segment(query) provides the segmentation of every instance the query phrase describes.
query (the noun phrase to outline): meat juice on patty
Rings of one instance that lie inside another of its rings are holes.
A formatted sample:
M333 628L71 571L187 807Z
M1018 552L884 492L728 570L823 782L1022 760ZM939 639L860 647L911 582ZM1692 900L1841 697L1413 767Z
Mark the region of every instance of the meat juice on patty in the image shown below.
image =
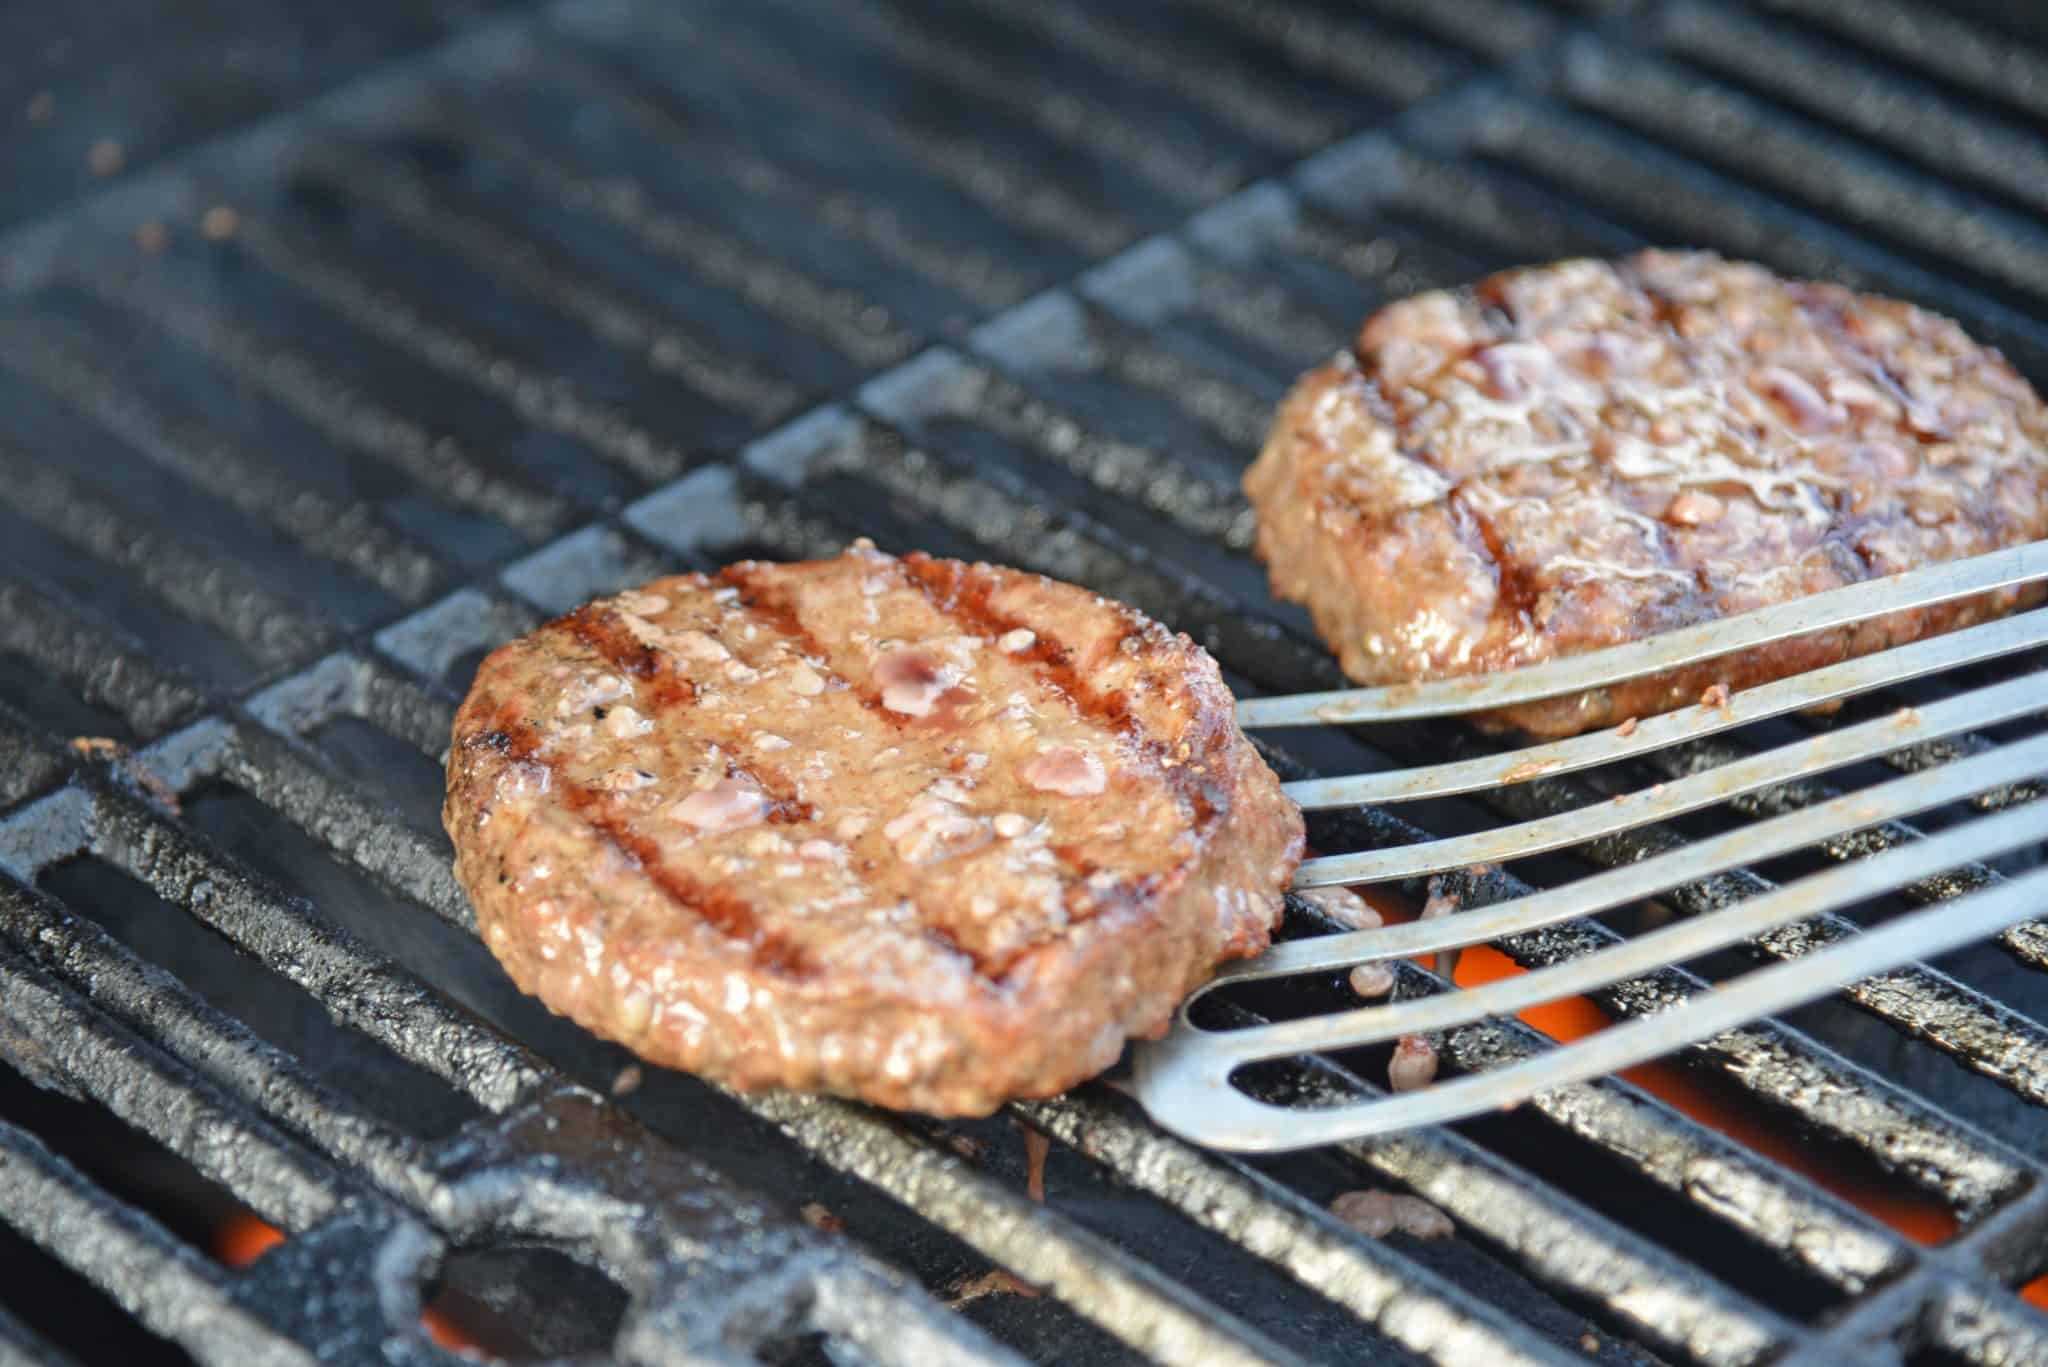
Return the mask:
M456 717L444 819L486 942L518 984L558 1012L654 1061L745 1087L818 1089L930 1113L984 1114L1011 1097L1055 1094L1111 1064L1128 1038L1162 1032L1176 1004L1223 960L1265 948L1303 844L1302 817L1235 726L1233 701L1213 661L1189 640L1119 604L1040 576L912 554L899 560L862 543L838 559L786 565L744 562L713 576L681 575L585 607L491 654Z
M1579 259L1497 274L1468 289L1425 293L1385 307L1365 323L1352 348L1304 377L1287 398L1244 485L1259 517L1257 545L1277 596L1303 604L1353 680L1382 685L1493 672L1618 643L1844 585L2036 539L2048 531L2048 413L2031 387L1995 350L1973 343L1955 323L1914 306L1695 252L1647 251L1615 263ZM1716 684L1738 688L1959 627L2040 599L2039 589L2010 589L1780 643L1605 689L1499 710L1481 723L1557 737L1683 706Z

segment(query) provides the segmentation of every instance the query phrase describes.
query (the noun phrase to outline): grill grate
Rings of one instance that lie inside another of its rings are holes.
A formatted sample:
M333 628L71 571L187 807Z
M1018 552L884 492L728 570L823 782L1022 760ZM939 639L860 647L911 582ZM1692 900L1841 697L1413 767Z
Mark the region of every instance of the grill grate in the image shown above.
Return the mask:
M1927 1247L1763 1150L1721 1134L1622 1078L1559 1090L1510 1116L1276 1161L1206 1155L1158 1132L1104 1085L1010 1112L1056 1142L1052 1202L1024 1197L1009 1128L898 1120L830 1099L737 1098L677 1076L603 1096L625 1056L549 1019L490 972L431 818L452 707L485 648L594 593L744 554L817 555L852 538L1022 564L1116 595L1202 639L1246 694L1342 685L1301 615L1266 596L1236 478L1284 385L1384 299L1525 260L1679 240L1929 301L2048 382L2048 258L2036 132L2048 95L2048 41L1894 0L1565 5L1156 0L1130 7L854 0L832 7L563 0L463 34L9 232L0 354L0 1057L17 1073L104 1107L294 1237L242 1273L224 1269L0 1113L0 1219L203 1362L447 1361L410 1323L450 1249L538 1242L602 1267L630 1296L621 1360L1172 1361L2048 1362L2048 1323L2011 1289L2048 1270L2048 1190L2037 1108L2048 1101L2047 928L2004 937L2021 968L1902 969L1796 1018L1728 1033L1688 1053L1689 1070L1842 1162L1939 1201L1958 1231ZM103 864L318 1002L387 1065L356 1079L280 1049L126 941L64 876ZM1285 778L1482 752L1475 736L1289 734ZM1459 1226L1444 1245L1366 1239L1326 1213L1329 1195L1365 1180L1427 1197ZM1544 816L1596 795L1575 776L1414 809L1428 826ZM1353 1098L1370 1089L1355 1058L1263 1068L1252 1084L1271 1098ZM1471 1071L1545 1047L1510 1020L1450 1031L1445 1061ZM1051 1293L947 1309L923 1290L994 1262ZM1617 938L1591 921L1503 944L1525 966L1567 961ZM408 1084L464 1098L473 1118L432 1136L390 1118ZM1332 849L1423 839L1405 820L1370 811L1318 819ZM1613 1014L1640 1015L1708 984L1677 969L1603 995ZM0 1308L0 1361L61 1361L24 1304ZM1686 839L1683 823L1592 842L1578 856L1611 867ZM1676 891L1672 910L1699 915L1772 886L1746 871ZM1753 952L1790 960L1855 928L1829 917L1766 936ZM1740 732L1650 758L1669 777L1747 754ZM1735 804L1763 816L1835 795L1804 781ZM84 761L61 738L89 732L137 743L135 760ZM1982 866L1909 893L1930 902L2000 878ZM1840 861L1917 835L1900 822L1821 856ZM813 1230L789 1211L815 1193L853 1237ZM1250 989L1233 1010L1286 1014L1284 993ZM1444 985L1403 962L1404 993ZM1497 873L1472 894L1529 891Z

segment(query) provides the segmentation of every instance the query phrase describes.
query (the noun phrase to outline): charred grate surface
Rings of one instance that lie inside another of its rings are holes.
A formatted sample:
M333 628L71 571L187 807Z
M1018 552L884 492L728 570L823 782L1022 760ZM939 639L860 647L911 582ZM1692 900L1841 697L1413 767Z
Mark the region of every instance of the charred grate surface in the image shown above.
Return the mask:
M1209 1156L1164 1136L1099 1084L981 1125L933 1125L827 1100L734 1096L628 1062L512 994L475 941L435 818L449 716L482 652L556 611L671 568L828 552L852 537L1031 566L1121 597L1202 639L1248 692L1339 683L1302 617L1266 596L1237 479L1285 386L1384 299L1532 259L1686 242L1929 302L2048 382L2048 232L2042 225L2048 35L1990 5L1482 0L1144 0L1144 4L573 0L496 14L486 4L352 5L363 40L229 3L179 21L265 75L150 88L121 46L162 19L131 0L85 17L58 57L32 19L0 19L32 61L0 78L10 120L0 262L0 1062L98 1111L293 1237L243 1271L212 1260L157 1207L110 1191L54 1135L0 1109L0 1223L117 1302L142 1330L204 1362L450 1361L416 1326L461 1251L542 1245L594 1267L624 1292L618 1361L2048 1362L2048 1322L2014 1289L2048 1271L2048 977L2043 927L1691 1050L1683 1067L1735 1107L1941 1219L1916 1238L1772 1146L1730 1137L1623 1078L1559 1091L1510 1116L1275 1162ZM1444 1243L1367 1239L1327 1213L1331 1196L1364 1185L1420 1194L1456 1224ZM1483 742L1449 729L1425 735L1291 736L1281 768L1335 773ZM310 995L348 1049L283 1040L199 965L233 953L258 991ZM1249 1084L1274 1099L1355 1097L1384 1059L1347 1057L1264 1068ZM1538 815L1597 793L1593 777L1422 810L1431 828ZM9 1289L0 1293L0 1363L90 1360ZM1452 1032L1448 1064L1477 1070L1546 1046L1514 1020ZM1599 1006L1636 1015L1710 985L1709 965L1615 988ZM1615 934L1588 922L1502 945L1527 966L1583 955ZM1418 829L1368 811L1317 832L1332 847L1405 843ZM1680 890L1671 909L1697 915L1768 886L1768 868ZM1580 850L1578 868L1629 861L1690 834L1684 823ZM1029 1199L1016 1126L1054 1140L1045 1204ZM1856 927L1824 919L1750 947L1789 959ZM1977 867L1910 892L1931 901L2001 876ZM1816 857L1843 860L1917 835L1901 825ZM1760 795L1756 813L1828 797L1811 783ZM1738 753L1742 735L1659 761L1702 766ZM1300 1010L1272 991L1231 1010ZM1404 964L1402 992L1445 987Z

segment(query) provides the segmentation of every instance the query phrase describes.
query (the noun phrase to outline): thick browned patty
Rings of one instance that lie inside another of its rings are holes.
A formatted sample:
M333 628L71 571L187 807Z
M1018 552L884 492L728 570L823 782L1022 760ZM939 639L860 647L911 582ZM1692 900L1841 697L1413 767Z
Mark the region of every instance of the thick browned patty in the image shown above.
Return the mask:
M1649 251L1616 263L1577 260L1497 274L1466 290L1429 292L1386 307L1366 322L1353 348L1303 378L1285 403L1244 485L1259 514L1257 545L1278 596L1305 604L1351 678L1372 685L1473 674L1540 662L1838 586L2035 539L2048 532L2048 417L2038 396L1995 350L1975 344L1952 322L1905 303L1794 280L1703 253ZM1715 682L1741 687L1967 624L2039 597L2010 591L1783 643L1626 686L1509 709L1486 721L1561 736L1694 702Z
M1213 661L1193 643L1122 605L1037 575L916 555L899 560L863 545L836 559L789 565L737 563L716 576L672 577L581 609L491 654L455 720L444 820L486 941L519 985L559 1012L653 1060L743 1087L815 1088L931 1113L985 1113L1009 1097L1055 1094L1112 1063L1128 1037L1160 1033L1178 1001L1225 959L1262 950L1303 847L1302 817L1235 726L1233 701Z

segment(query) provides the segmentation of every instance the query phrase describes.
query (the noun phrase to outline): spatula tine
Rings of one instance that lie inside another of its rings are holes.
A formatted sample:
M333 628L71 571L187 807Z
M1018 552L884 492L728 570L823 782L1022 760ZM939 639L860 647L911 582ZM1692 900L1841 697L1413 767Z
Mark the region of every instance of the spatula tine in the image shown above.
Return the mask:
M1844 835L2048 772L2048 735L2042 735L1927 770L1686 845L1533 895L1444 917L1279 944L1257 958L1226 966L1202 992L1233 982L1343 969L1362 962L1412 956L1502 939L1635 903L1690 882L1819 844Z
M2048 670L1766 751L1729 764L1571 811L1473 834L1366 852L1315 858L1303 862L1294 880L1297 887L1330 886L1396 879L1547 852L1696 810L1770 786L1870 758L1914 744L2005 721L2048 708Z
M2048 542L2033 542L1972 558L1931 565L1899 575L1846 586L1624 644L1501 673L1421 683L1242 700L1237 709L1238 724L1246 729L1337 723L1376 723L1472 713L1591 690L1743 650L1873 618L1888 613L1931 605L2048 577Z
M1903 847L1838 867L1708 916L1684 920L1588 955L1477 988L1236 1031L1219 1036L1242 1062L1322 1049L1355 1047L1409 1034L1442 1030L1553 1000L1582 994L1732 945L1790 922L1851 906L1919 879L1930 872L1997 855L2048 835L2048 807L2035 802L1950 831L1923 845Z
M1233 1088L1228 1079L1245 1057L1217 1045L1230 1037L1179 1032L1141 1051L1135 1063L1136 1092L1156 1121L1192 1141L1239 1152L1277 1151L1355 1140L1509 1107L1559 1087L1612 1074L1919 959L1933 957L1990 936L2038 913L2048 892L2048 870L2039 870L1983 891L1914 913L1791 962L1760 969L1653 1016L1630 1020L1513 1065L1386 1098L1323 1109L1297 1110L1258 1101ZM2007 829L2016 845L2041 838L2043 811L2028 806L1978 824L2012 820ZM1753 900L1759 905L1804 897L1802 882ZM1887 857L1882 855L1844 869L1862 871ZM1897 852L1924 855L1924 844Z
M1400 770L1296 781L1283 785L1289 796L1307 810L1402 802L1461 794L1590 768L1720 733L1734 728L2048 643L2048 609L2040 609L1866 656L1731 694L1727 707L1695 706L1641 721L1626 735L1613 728L1560 741L1473 759Z

